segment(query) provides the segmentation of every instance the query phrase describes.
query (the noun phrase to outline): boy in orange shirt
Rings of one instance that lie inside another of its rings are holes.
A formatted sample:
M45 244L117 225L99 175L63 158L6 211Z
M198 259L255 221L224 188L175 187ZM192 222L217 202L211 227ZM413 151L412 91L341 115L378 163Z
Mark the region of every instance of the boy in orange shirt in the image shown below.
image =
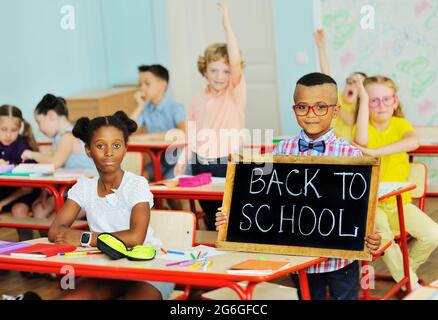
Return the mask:
M193 99L187 114L188 146L183 152L175 168L175 176L184 174L189 162L191 166L193 175L204 173L211 173L216 177L226 177L228 155L239 151L241 144L241 138L238 131L245 128L246 83L242 72L243 64L237 39L232 28L227 8L223 4L219 4L218 8L222 14L224 27L227 39L227 44L214 44L208 47L198 61L198 70L206 79L208 83L207 87ZM216 208L221 205L216 201L199 201L206 215L206 222L208 230L214 230ZM196 124L195 132L189 128Z

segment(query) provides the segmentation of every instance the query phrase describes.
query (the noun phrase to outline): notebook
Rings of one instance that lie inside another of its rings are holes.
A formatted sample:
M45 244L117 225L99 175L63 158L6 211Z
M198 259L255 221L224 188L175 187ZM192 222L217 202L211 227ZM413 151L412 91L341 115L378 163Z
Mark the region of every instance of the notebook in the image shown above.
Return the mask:
M31 246L32 244L29 243L13 242L0 241L0 254L8 254L9 252Z
M22 163L15 167L12 171L13 174L27 174L25 173L32 174L44 174L42 175L48 174L52 174L54 171L54 165L52 164L24 164Z
M73 251L77 250L75 246L69 246L54 244L33 244L28 247L12 251L9 254L14 257L29 258L45 258L57 255L59 253L64 253Z
M0 165L0 174L2 174L10 172L14 169L14 165Z
M227 271L229 273L233 273L238 274L242 273L249 274L269 274L288 265L290 263L287 261L279 261L261 260L249 259L237 264L230 267Z

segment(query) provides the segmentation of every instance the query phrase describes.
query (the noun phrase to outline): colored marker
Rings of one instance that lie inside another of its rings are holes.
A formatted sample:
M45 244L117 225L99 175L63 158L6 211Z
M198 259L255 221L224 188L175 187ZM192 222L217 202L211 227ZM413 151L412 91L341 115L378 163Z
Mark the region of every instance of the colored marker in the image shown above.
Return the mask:
M185 266L189 266L198 262L197 260L191 260L180 264L178 265L182 267Z
M165 254L167 254L167 251L165 249L161 248L159 249Z
M182 261L169 263L166 264L166 266L176 266L186 262L193 261L191 260L186 260Z
M193 253L190 253L190 255L194 261L195 260L197 259Z
M185 253L183 252L175 251L171 250L167 250L168 253L181 255L185 255Z
M201 255L202 251L199 251L197 257L195 258L199 259Z

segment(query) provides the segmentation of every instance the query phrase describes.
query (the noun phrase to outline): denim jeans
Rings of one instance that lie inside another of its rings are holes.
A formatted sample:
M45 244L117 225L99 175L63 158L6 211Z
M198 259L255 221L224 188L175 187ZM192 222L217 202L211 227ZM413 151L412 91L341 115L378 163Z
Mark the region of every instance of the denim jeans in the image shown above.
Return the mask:
M216 159L211 159L208 161L213 163L207 163L201 160L196 155L195 163L192 164L192 175L198 175L204 173L212 173L212 177L226 177L227 167L227 159L222 158ZM202 208L205 213L206 217L206 222L207 230L215 230L215 215L218 208L222 206L222 201L207 201L203 200L199 201Z
M312 300L327 300L327 289L331 300L357 300L359 291L359 265L358 261L354 261L354 262L343 268L336 271L324 273L307 274L310 292ZM298 295L301 300L301 293L298 284L298 276L294 273L292 277L298 288Z

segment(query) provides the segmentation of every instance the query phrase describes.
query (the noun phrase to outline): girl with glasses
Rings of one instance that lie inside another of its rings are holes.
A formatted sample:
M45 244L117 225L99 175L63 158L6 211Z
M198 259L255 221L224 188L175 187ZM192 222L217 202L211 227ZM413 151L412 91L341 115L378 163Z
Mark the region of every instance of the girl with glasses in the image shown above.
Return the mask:
M407 152L418 149L418 139L412 126L404 117L398 97L396 84L389 78L381 76L375 76L366 79L363 85L359 87L360 103L357 121L357 127L353 129L355 140L364 154L381 157L381 165L380 182L407 182L410 170ZM419 288L418 277L415 272L428 258L438 245L438 224L436 223L417 207L411 203L411 197L409 193L403 193L403 207L407 232L415 238L415 242L409 253L410 270L412 290ZM376 228L380 230L382 238L393 242L394 233L398 233L398 212L395 197L378 202L376 213ZM393 243L382 257L392 276L398 282L404 277L402 254L399 246Z
M338 102L340 109L338 116L333 121L332 126L337 136L351 142L353 140L352 129L356 121L356 116L358 93L357 83L364 81L367 76L364 72L353 72L346 80L344 88L341 92L338 93ZM320 29L315 32L315 40L318 51L321 72L328 75L331 75L331 70L328 59L325 44L326 40L324 30Z

